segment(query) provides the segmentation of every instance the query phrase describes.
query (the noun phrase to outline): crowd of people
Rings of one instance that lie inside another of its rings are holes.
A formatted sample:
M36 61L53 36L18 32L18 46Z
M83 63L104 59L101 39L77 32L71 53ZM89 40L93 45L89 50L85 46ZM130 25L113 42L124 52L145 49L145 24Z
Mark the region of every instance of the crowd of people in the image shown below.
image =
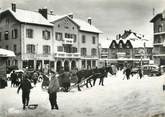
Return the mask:
M78 89L78 91L81 91L81 86L85 86L84 85L88 88L89 87L88 85L92 86L91 87L95 86L97 78L98 80L99 78L99 85L105 86L104 85L104 78L106 78L108 73L115 76L118 70L122 70L125 75L128 81L130 78L130 76L132 73L131 67L126 67L120 68L114 65L111 65L111 66L99 68L90 69L86 69L78 70L78 68L74 68L70 71L61 67L61 68L58 73L51 70L48 71L48 73L36 72L38 71L29 72L26 70L25 69L24 73L15 73L15 70L11 75L11 87L18 87L17 93L19 93L20 89L22 89L22 99L23 109L25 109L28 107L30 98L29 99L30 91L31 89L36 86L37 82L41 81L42 79L42 88L43 88L47 89L49 95L49 99L51 107L51 109L59 109L57 102L57 92L60 91L66 92L70 91L75 85ZM143 74L142 75L142 71L139 67L138 73L140 78L142 78ZM73 85L70 84L73 83ZM33 82L33 86L32 84Z

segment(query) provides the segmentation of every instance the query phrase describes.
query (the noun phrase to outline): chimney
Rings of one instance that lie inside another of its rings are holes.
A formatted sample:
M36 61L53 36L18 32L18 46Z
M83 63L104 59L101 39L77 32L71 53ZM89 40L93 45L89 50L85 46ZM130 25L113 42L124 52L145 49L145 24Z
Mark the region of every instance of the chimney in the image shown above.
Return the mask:
M88 22L91 26L92 22L92 18L90 17L88 17Z
M12 9L12 11L16 12L16 3L12 3L11 5Z
M69 13L68 15L72 20L73 18L73 13Z
M54 11L52 10L50 10L50 15L54 15Z
M162 18L165 19L165 10L163 10L162 14Z
M47 19L48 12L47 8L41 8L43 9L39 9L38 11L41 15Z

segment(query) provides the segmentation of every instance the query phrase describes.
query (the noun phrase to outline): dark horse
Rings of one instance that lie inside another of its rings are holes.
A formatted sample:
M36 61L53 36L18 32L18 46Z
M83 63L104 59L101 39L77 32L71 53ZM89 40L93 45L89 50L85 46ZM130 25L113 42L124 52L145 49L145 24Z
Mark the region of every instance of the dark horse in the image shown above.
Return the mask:
M100 85L104 86L104 78L107 77L108 70L106 69L108 68L102 67L104 68L99 68L98 70L98 68L87 70L81 70L77 72L78 82L77 81L78 86L78 90L81 91L79 84L79 82L80 84L83 80L87 82L85 83L87 88L88 88L88 84L90 84L91 88L93 86L95 86L96 80L99 78L100 79L99 84ZM92 82L93 80L93 84Z

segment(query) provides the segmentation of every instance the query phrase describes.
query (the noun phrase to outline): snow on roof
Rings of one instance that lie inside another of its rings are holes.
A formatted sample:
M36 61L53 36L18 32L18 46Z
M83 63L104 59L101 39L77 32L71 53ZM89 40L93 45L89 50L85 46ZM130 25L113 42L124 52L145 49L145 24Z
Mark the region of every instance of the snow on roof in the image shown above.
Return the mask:
M93 32L98 33L102 33L102 31L101 31L94 26L89 24L89 23L86 22L82 20L73 18L74 19L70 18L70 20L71 20L76 24L79 26L81 31ZM54 22L63 18L68 17L68 15L48 15L48 21L50 22Z
M49 22L53 22L63 18L67 16L68 15L48 15L48 20Z
M16 12L12 11L10 8L5 11L9 11L17 20L21 22L33 24L44 25L48 26L52 26L54 25L50 23L47 19L43 17L40 13L32 11L19 9L16 9Z
M133 33L132 33L126 38L122 40L124 41L125 40L124 44L127 40L130 40L133 47L136 48L144 47L144 42L145 44L145 46L148 47L153 47L153 43L152 40L146 39L146 37L142 36L136 34L136 35Z
M15 55L13 51L8 50L0 48L0 57L15 57Z
M78 19L75 19L74 17L73 21L74 21L80 26L80 30L83 31L91 32L100 33L104 33L95 27L96 26L91 25L88 23L82 20Z

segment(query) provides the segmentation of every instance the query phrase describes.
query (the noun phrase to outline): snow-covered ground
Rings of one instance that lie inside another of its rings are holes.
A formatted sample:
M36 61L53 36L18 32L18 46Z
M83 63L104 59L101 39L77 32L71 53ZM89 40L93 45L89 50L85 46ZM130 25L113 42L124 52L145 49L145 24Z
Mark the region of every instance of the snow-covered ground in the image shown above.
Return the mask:
M0 89L0 117L150 117L153 115L160 113L165 113L165 92L163 92L162 88L165 76L157 77L150 77L144 76L144 78L140 80L135 76L129 80L122 80L123 76L121 72L118 72L116 76L108 76L108 78L105 78L105 86L99 86L97 81L95 87L88 88L84 87L81 92L78 92L76 88L67 93L61 92L58 93L58 100L59 110L51 110L48 97L48 93L41 89L41 83L38 83L36 87L31 90L31 98L30 103L39 105L37 109L33 110L22 110L21 94L16 94L17 88L11 88L10 85L4 89Z

